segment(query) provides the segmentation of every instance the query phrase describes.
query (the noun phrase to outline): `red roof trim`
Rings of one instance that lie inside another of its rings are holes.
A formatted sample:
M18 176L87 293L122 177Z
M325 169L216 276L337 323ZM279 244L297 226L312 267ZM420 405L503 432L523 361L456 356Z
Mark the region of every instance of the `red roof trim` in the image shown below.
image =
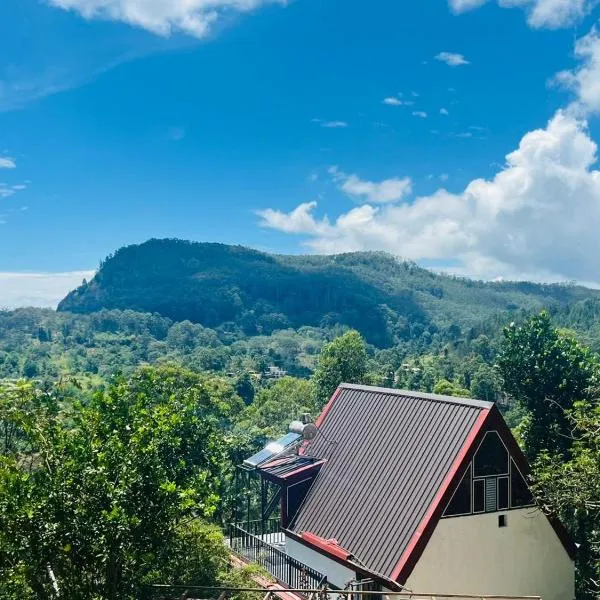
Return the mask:
M343 548L334 540L327 540L310 532L302 532L301 537L310 544L336 557L346 561L353 555Z
M332 407L334 402L340 393L342 388L338 387L334 392L329 400L316 420L315 425L319 428L323 421ZM298 453L301 455L305 453L307 447L310 442L307 441L299 448Z
M338 387L334 392L321 413L314 424L319 427L331 409L335 400L341 392L342 388Z
M427 512L418 527L392 573L391 578L401 583L405 583L421 555L435 528L440 518L445 505L444 501L453 488L453 483L469 458L468 454L477 438L482 432L491 409L484 409L478 417L445 478Z
M396 582L368 569L353 561L351 556L349 560L340 558L339 556L332 554L327 550L308 542L304 537L286 528L283 529L286 536L297 542L326 557L337 563L342 565L366 578L370 578L382 584L382 586L392 591L402 591L405 589Z

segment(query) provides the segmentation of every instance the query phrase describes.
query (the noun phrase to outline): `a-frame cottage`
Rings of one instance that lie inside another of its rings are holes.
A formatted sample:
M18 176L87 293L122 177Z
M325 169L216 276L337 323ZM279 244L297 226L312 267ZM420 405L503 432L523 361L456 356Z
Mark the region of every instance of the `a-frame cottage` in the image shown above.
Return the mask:
M362 582L374 589L449 594L540 596L545 600L572 600L574 596L574 545L560 523L537 509L527 485L528 464L496 406L492 403L416 392L344 384L339 387L313 426L308 425L304 436L301 427L246 461L244 468L247 480L259 475L262 502L255 522L250 521L250 503L244 519L232 527L232 547L250 559L258 560L282 582L292 587L314 587L326 580L330 587L349 588ZM267 519L275 507L281 513L277 522Z

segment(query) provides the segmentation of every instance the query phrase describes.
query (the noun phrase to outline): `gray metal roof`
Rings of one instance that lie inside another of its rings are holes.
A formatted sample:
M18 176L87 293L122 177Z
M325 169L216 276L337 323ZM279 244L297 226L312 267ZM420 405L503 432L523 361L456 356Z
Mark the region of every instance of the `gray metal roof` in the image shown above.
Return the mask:
M258 470L262 473L264 473L278 477L283 477L301 468L309 466L316 463L318 459L311 457L294 455L271 461L259 467Z
M306 449L308 455L327 459L290 529L298 533L307 531L326 539L333 538L366 568L389 578L429 508L481 412L492 407L491 403L465 399L389 389L343 384L320 425L323 436L317 436Z

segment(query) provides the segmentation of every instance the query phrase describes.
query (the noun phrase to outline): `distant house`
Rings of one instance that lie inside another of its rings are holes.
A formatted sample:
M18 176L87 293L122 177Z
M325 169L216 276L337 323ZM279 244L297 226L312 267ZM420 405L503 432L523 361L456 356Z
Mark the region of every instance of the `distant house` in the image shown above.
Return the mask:
M310 437L298 432L298 428L244 462L245 486L255 479L260 482L261 501L252 515L250 504L231 529L232 548L249 560L257 560L287 586L309 588L324 584L342 589L363 584L369 589L438 594L540 596L545 600L572 600L574 596L574 546L560 522L547 516L535 505L527 484L528 464L497 408L492 403L407 391L343 384L338 388L316 422Z
M287 371L276 366L269 366L263 373L266 378L276 379L284 377L287 375Z

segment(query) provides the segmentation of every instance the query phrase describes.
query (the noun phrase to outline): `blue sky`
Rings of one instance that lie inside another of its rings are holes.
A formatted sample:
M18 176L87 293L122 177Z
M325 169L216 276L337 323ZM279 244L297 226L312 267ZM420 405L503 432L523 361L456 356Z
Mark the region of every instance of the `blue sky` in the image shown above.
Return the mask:
M600 247L593 229L600 220L600 176L595 168L600 88L600 42L594 26L600 15L596 0L513 0L504 2L473 0L344 0L273 2L258 0L217 0L217 13L211 15L205 0L4 0L0 10L0 305L51 304L115 248L157 236L242 244L277 252L331 252L379 248L430 266L476 277L572 280L598 285L596 256Z

